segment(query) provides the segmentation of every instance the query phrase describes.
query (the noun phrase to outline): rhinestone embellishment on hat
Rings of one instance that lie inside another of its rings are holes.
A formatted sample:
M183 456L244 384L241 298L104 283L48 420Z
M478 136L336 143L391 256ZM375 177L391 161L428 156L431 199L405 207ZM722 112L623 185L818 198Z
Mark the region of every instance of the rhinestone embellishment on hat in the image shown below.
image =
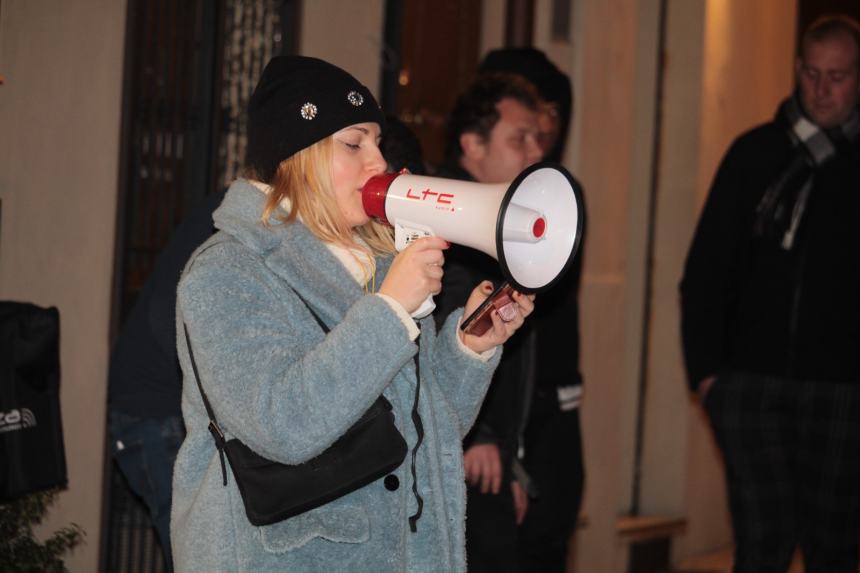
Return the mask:
M354 106L358 107L364 103L364 99L362 95L356 91L350 91L347 96L348 101Z
M318 109L316 105L310 102L307 102L301 106L300 113L303 119L307 120L311 120L315 118L318 112Z

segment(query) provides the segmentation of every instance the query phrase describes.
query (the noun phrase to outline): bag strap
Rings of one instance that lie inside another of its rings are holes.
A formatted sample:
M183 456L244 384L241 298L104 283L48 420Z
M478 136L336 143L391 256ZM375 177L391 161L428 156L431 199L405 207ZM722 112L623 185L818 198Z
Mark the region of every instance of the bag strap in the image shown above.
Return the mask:
M222 477L223 485L227 486L227 476L224 449L226 444L226 439L219 425L215 416L214 411L202 386L201 379L192 348L188 331L187 325L183 320L183 326L186 343L195 379L210 422L208 428L214 439L219 456L222 472ZM313 317L325 333L328 334L330 330L317 314L304 299L296 292L297 296L307 308Z
M223 485L227 486L227 477L226 466L224 456L224 449L226 442L225 437L217 422L214 412L202 386L199 373L193 353L187 326L183 320L183 326L186 343L195 379L210 421L208 428L214 439L219 456L222 472Z

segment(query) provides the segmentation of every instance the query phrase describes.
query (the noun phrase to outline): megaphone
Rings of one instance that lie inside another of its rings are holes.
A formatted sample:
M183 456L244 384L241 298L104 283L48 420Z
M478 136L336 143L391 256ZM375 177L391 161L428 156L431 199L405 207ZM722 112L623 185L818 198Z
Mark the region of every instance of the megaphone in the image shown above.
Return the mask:
M510 183L485 184L403 173L388 173L372 177L362 188L363 207L368 215L394 227L396 247L401 250L414 239L431 235L439 236L448 241L480 250L497 260L507 281L520 293L534 293L550 288L565 272L573 261L579 247L584 221L580 188L568 171L560 165L545 162L533 165L522 172Z

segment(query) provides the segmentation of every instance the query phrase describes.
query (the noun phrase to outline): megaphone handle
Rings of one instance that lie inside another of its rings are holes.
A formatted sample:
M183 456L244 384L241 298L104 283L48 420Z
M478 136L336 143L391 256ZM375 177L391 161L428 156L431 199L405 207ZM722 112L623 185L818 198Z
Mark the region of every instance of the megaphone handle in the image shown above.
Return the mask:
M401 221L395 221L393 226L395 233L395 247L398 251L402 251L413 241L423 237L433 236L432 230L428 227L409 222ZM420 319L425 317L432 313L436 306L431 294L411 315L414 319Z
M434 300L432 295L429 295L422 303L411 315L413 318L420 319L425 317L431 314L436 307Z

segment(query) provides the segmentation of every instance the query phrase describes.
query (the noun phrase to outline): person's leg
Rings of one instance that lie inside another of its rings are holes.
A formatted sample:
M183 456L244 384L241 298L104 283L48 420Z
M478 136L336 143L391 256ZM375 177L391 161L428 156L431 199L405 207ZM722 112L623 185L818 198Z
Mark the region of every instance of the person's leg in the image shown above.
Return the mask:
M113 456L133 491L142 498L148 509L167 563L172 563L169 530L173 468L177 453L185 434L184 426L181 417L151 418L139 418L111 412L110 417L111 449Z
M580 427L578 410L563 412L559 409L556 396L535 396L529 423L525 433L525 452L524 467L539 490L538 497L531 500L525 519L519 530L519 541L518 545L520 569L524 572L544 572L563 573L566 569L567 545L576 522L581 502L584 479Z
M506 479L499 494L481 494L479 488L467 486L466 527L466 541L467 565L469 573L517 573L516 554L516 527L512 496L509 483Z
M793 405L796 398L793 387L781 380L749 375L738 374L718 378L708 393L705 403L716 439L723 453L735 543L734 573L786 573L797 541L795 475L793 459L797 436Z
M799 514L802 527L801 542L806 572L811 573L856 573L858 569L858 541L860 537L860 422L860 385L805 382L803 386L802 417L798 422L802 435L799 455L800 469Z

